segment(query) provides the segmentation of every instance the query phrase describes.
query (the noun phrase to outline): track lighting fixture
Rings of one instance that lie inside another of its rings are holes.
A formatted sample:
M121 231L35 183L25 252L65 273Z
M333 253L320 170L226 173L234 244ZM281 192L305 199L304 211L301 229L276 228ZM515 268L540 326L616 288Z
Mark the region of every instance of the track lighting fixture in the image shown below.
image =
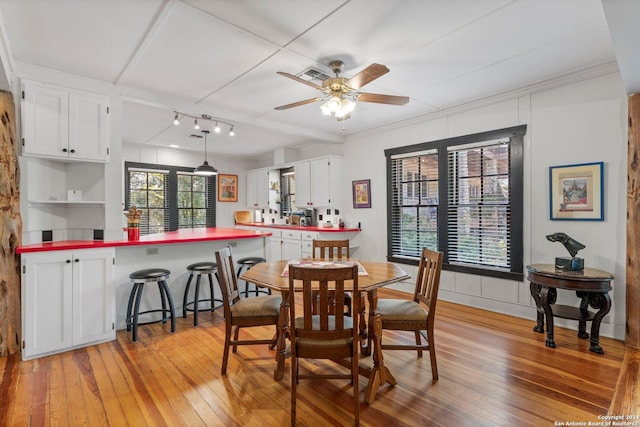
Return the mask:
M174 111L174 118L173 125L180 125L180 118L188 117L194 119L194 129L198 131L201 127L201 124L199 124L199 120L200 122L204 121L202 120L215 122L215 126L213 127L213 131L218 134L221 132L220 124L222 124L229 127L228 135L231 136L235 135L234 124L216 118L212 118L212 116L204 114L197 116L177 111Z

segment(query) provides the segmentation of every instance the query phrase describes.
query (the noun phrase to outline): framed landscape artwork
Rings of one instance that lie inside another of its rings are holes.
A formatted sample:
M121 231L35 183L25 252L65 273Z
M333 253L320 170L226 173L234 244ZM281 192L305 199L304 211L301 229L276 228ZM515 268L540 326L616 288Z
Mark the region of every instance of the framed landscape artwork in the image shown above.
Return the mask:
M238 192L238 175L218 174L218 201L223 202L237 202Z
M353 201L353 208L371 208L371 199L370 178L365 180L352 181Z
M570 165L549 167L550 195L550 220L581 220L604 221L604 198L603 189L604 185L603 162Z

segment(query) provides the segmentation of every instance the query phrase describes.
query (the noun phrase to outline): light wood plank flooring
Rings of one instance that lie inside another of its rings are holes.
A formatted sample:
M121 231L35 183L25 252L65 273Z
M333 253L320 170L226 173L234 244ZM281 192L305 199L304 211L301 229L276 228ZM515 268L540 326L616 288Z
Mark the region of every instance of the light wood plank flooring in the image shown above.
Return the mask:
M281 382L273 381L274 353L263 346L246 346L231 354L227 377L219 377L225 328L220 309L213 314L201 313L199 327L192 327L192 318L179 319L177 333L168 334L168 326L157 324L140 327L140 342L133 344L125 331L118 331L116 341L26 362L15 356L0 359L0 426L98 425L119 426L281 426L289 424L290 380L289 371ZM439 302L435 330L440 379L432 383L428 354L419 360L413 351L385 351L385 361L398 381L398 385L381 387L372 405L361 404L361 426L553 426L555 422L598 421L598 415L607 415L625 353L624 343L601 337L605 356L589 352L589 341L577 339L576 331L556 328L556 349L545 348L543 335L532 331L535 315L532 308L530 321L445 302ZM302 381L298 389L298 426L352 425L350 384L343 380L327 381ZM265 327L243 332L261 337L270 336L274 329ZM412 337L385 332L388 341L407 341ZM305 369L332 368L331 363L320 361L314 364L305 364ZM362 377L359 387L363 393L368 380ZM381 296L399 295L385 289ZM370 357L361 362L371 365Z

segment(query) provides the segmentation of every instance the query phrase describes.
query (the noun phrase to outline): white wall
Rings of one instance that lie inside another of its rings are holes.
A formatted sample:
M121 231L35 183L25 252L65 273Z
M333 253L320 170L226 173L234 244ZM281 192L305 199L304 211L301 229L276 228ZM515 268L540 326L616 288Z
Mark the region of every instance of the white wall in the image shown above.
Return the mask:
M601 325L601 335L623 339L625 319L626 175L626 96L619 74L614 73L555 88L476 107L463 112L444 114L396 129L348 138L344 148L346 186L354 180L371 179L372 209L352 209L350 187L345 195L343 210L345 220L361 222L361 257L383 260L387 253L386 174L385 149L524 124L528 124L524 153L524 263L553 263L555 256L567 256L564 246L546 241L545 236L558 231L565 232L587 246L580 253L586 266L605 270L615 274L612 309ZM548 168L552 166L601 161L605 163L605 220L601 222L583 221L550 221ZM528 318L535 319L535 309L530 295L528 283L482 277L445 271L442 276L440 298ZM573 305L578 301L573 294L560 291L559 302ZM576 328L575 322L556 320L557 324ZM402 266L410 274L416 270L412 267Z

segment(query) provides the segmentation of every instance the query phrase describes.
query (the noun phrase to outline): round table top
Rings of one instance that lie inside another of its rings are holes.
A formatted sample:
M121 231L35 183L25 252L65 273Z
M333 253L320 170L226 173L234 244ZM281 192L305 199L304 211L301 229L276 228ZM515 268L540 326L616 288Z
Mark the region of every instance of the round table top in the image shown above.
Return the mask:
M603 270L585 267L583 271L574 271L564 270L556 268L554 264L533 264L526 266L526 270L531 273L535 273L546 276L565 279L589 281L593 280L596 281L612 281L615 277L613 274Z

